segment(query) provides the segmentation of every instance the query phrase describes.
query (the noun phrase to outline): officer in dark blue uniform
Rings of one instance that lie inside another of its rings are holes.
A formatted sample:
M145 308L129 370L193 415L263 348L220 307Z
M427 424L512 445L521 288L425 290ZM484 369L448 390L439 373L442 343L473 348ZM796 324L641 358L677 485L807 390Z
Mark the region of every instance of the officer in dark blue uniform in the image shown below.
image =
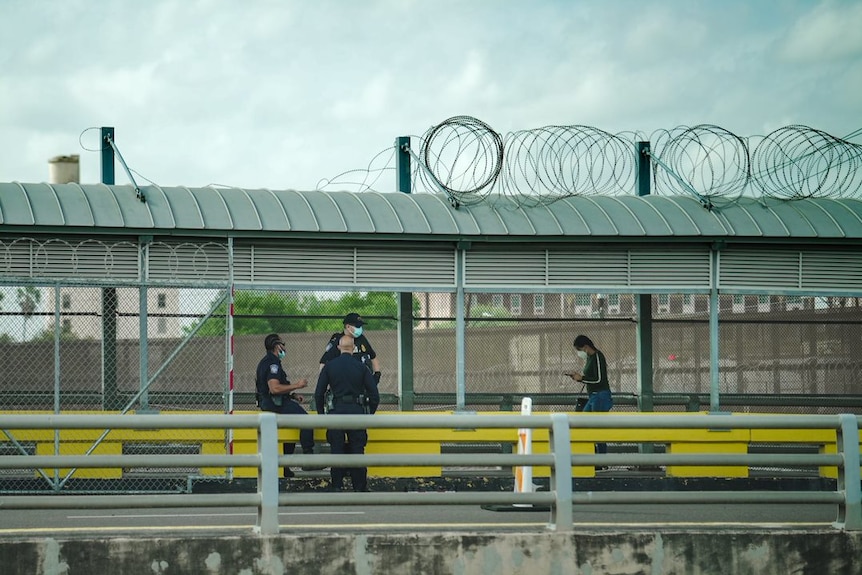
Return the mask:
M332 335L320 360L320 370L329 361L338 357L341 353L338 348L340 338L345 335L351 336L354 340L354 348L351 353L372 372L375 382L379 384L381 374L379 361L375 352L367 338L363 333L364 319L357 313L353 312L346 315L343 321L344 331Z
M278 334L268 334L264 342L267 353L260 361L257 367L256 378L256 390L258 406L261 410L282 414L308 415L306 411L300 404L303 400L302 396L295 393L295 391L308 386L308 380L303 378L292 384L284 370L281 362L285 355L285 345ZM312 429L301 429L300 434L300 441L304 454L313 454L315 445ZM293 454L295 450L295 443L285 443L282 448L285 455ZM284 468L284 477L293 477L293 472L288 468ZM315 468L307 467L304 470L310 470Z
M344 335L339 339L337 348L341 354L324 365L319 375L315 391L315 397L318 413L323 414L326 391L330 391L332 395L332 403L328 410L329 414L374 414L379 404L379 394L376 383L370 371L354 357L355 339L348 335ZM364 454L368 437L366 429L336 430L327 430L326 435L333 454ZM367 468L348 468L354 491L368 491L367 482ZM333 490L340 490L344 489L344 476L347 469L332 466L330 472Z

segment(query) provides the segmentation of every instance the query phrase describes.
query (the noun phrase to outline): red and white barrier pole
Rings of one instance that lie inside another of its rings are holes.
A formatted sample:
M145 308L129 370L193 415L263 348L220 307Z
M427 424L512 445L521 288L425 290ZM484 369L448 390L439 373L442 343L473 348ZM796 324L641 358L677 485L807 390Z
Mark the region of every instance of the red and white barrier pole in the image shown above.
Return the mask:
M529 493L533 491L532 474L532 466L515 467L515 478L514 489L515 493ZM518 431L518 454L532 454L532 428L520 428ZM523 397L521 404L521 415L531 416L532 400L528 397Z
M228 415L234 414L234 387L235 383L234 370L234 357L235 353L234 340L234 286L231 284L228 305L227 327L229 340L228 367L229 382L228 405ZM231 427L228 431L228 453L233 456L234 450L234 431ZM228 468L228 478L232 478L233 472L233 468Z

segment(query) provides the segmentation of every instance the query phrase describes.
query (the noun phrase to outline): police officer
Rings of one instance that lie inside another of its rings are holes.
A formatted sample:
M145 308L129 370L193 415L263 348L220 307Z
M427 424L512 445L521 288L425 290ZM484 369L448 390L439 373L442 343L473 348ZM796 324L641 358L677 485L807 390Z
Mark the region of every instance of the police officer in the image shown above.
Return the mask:
M292 384L281 364L286 352L284 343L278 334L273 333L266 336L264 343L267 353L259 362L256 373L256 389L258 404L260 410L283 414L307 415L306 411L300 404L304 399L294 391L308 386L308 380L303 378ZM313 454L315 445L312 429L301 429L300 434L300 441L304 454ZM295 443L284 443L283 448L283 454L288 455L295 453ZM293 477L293 472L288 468L284 468L284 477ZM320 469L305 466L304 470Z
M334 414L352 414L375 413L379 404L379 394L376 383L371 373L354 355L355 339L349 335L342 335L338 341L337 348L341 354L325 364L319 375L315 391L315 397L318 413L324 414L324 397L328 389L332 394L332 404L327 413ZM336 430L327 430L326 435L333 454L364 454L368 437L366 429ZM367 491L367 467L348 468L354 491ZM333 490L339 491L344 488L344 477L346 469L332 466L330 472Z
M363 332L364 320L358 313L353 312L346 315L343 321L344 331L332 335L319 362L321 371L327 362L338 357L340 353L338 346L342 336L347 335L352 337L355 346L351 353L372 372L375 382L379 384L381 374L379 361L373 348Z

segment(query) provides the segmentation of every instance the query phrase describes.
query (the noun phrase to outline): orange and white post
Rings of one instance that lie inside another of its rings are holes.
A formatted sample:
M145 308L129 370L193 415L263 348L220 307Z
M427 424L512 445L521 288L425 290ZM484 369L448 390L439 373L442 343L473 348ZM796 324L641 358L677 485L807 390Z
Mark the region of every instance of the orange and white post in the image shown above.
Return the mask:
M514 469L515 475L514 489L515 493L527 493L532 492L533 488L532 475L532 466L521 466ZM520 428L518 431L518 454L532 454L532 428ZM523 397L521 405L521 415L531 416L532 400L528 397Z

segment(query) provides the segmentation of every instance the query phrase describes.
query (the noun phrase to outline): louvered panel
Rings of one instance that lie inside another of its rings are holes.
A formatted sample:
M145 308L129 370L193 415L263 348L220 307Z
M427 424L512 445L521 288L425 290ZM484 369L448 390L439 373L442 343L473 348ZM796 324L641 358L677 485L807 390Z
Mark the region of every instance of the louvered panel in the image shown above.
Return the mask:
M632 250L630 254L630 286L653 286L710 288L710 259L708 250L689 250L670 247L665 250Z
M549 286L628 286L628 256L626 250L594 250L585 248L577 251L550 251L548 255L549 267Z
M799 287L800 281L800 253L796 251L775 251L736 249L724 249L719 254L719 287L724 288L745 287L767 289L771 288L782 289L794 289Z
M62 239L58 238L43 240L31 238L21 238L13 242L0 241L0 273L7 276L43 278L86 278L139 280L138 245L132 242L104 242L97 240Z
M354 248L328 248L312 247L290 248L265 245L253 247L253 281L299 284L343 283L352 281L354 264Z
M32 277L75 277L75 244L61 239L52 239L44 242L32 241Z
M182 281L201 280L224 280L229 279L229 267L228 246L223 243L202 241L200 242L152 242L149 247L149 259L148 263L149 279L154 280L178 280Z
M4 276L15 277L30 277L32 273L34 246L33 242L28 239L21 239L9 241L5 239L0 242L0 269Z
M254 268L253 263L253 254L254 248L250 245L239 245L234 242L234 252L233 256L234 272L234 280L240 282L248 282L252 281Z
M802 270L801 287L819 290L839 289L844 290L862 290L862 254L854 252L804 251L802 255Z
M502 286L515 287L544 286L546 282L546 250L526 251L466 251L465 268L465 286Z
M75 273L76 277L99 278L107 278L131 280L139 279L139 245L131 242L120 242L111 244L95 240L88 240L76 247L75 254Z
M356 280L359 285L390 285L429 286L455 286L455 250L435 251L418 249L408 250L390 250L359 248L357 254Z

